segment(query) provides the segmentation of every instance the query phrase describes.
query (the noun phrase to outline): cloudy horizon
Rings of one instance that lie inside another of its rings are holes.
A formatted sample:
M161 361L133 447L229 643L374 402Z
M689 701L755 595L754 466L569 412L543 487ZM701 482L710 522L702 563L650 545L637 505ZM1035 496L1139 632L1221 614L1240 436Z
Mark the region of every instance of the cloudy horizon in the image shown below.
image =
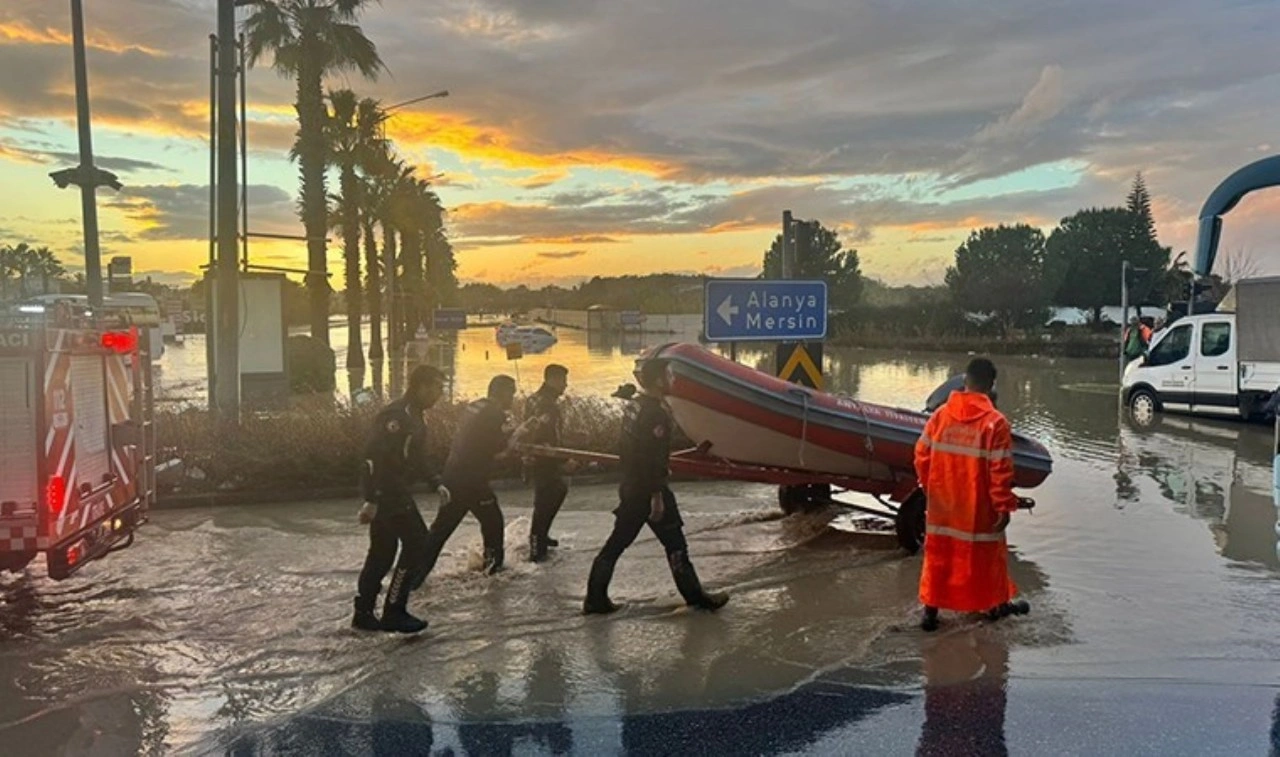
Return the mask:
M389 68L376 83L340 76L328 83L391 104L447 88L452 95L398 110L387 131L421 176L435 176L463 279L510 285L571 284L588 276L667 272L752 275L778 228L783 209L824 222L861 254L863 272L892 284L940 284L956 247L974 227L1025 222L1047 230L1079 208L1122 204L1135 173L1141 170L1152 194L1160 241L1177 251L1193 249L1197 214L1208 193L1235 168L1274 152L1272 131L1280 113L1280 64L1265 52L1280 19L1270 2L1099 2L1095 0L916 4L871 0L624 2L620 0L387 0L370 6L361 22ZM214 0L90 0L85 3L97 163L120 174L125 191L99 193L104 255L132 255L137 269L174 281L194 276L207 256L208 36L214 25ZM77 160L67 2L8 0L0 16L0 211L0 242L49 245L74 267L79 240L79 193L56 189L46 174ZM262 65L249 72L250 226L253 232L298 234L296 169L286 157L295 131L292 84ZM1247 250L1263 272L1280 272L1273 240L1280 227L1280 191L1248 196L1225 221L1222 248ZM272 265L303 265L305 250L298 243L255 241L254 259ZM340 272L341 249L330 244L330 271Z

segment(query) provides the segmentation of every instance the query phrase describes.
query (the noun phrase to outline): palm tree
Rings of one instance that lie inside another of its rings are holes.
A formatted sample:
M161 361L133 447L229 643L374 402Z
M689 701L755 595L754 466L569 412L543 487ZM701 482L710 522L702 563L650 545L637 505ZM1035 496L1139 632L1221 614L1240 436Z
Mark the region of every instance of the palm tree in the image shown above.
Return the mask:
M9 295L9 286L11 279L15 278L17 274L16 261L16 256L14 247L7 245L0 249L0 301L7 300Z
M6 277L11 274L18 278L20 297L24 299L29 295L29 280L37 271L37 252L24 242L6 249L6 266L8 270Z
M333 111L328 121L328 141L331 160L340 170L340 195L336 198L337 212L334 225L342 230L345 266L345 289L349 335L347 365L349 369L363 369L364 363L361 324L360 238L363 227L362 218L370 215L365 194L365 183L359 174L368 172L386 151L378 130L381 114L374 100L357 101L356 95L351 90L338 90L328 94Z
M398 353L403 344L403 336L399 327L403 320L399 307L404 301L402 289L398 284L399 277L398 273L402 259L397 250L398 235L401 228L408 228L412 222L412 199L416 186L412 168L390 155L382 170L377 174L382 200L380 206L379 220L383 233L383 258L393 264L383 267L388 295L387 334L389 350L393 355Z
M270 52L273 67L279 74L297 79L296 104L299 126L295 150L301 169L301 213L308 245L308 279L311 335L328 345L329 294L326 251L327 213L325 121L326 117L322 83L328 73L355 71L373 80L384 67L375 46L355 23L363 10L375 0L259 0L244 24L249 62L254 65Z
M48 294L50 281L59 279L66 275L66 270L57 257L48 247L43 246L34 250L34 272L41 276L42 293Z

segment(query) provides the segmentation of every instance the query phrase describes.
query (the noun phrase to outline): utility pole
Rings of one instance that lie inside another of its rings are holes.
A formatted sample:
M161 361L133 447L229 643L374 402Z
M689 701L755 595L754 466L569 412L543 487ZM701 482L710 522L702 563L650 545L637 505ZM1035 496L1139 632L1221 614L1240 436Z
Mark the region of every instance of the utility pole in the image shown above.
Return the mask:
M1126 363L1126 348L1129 335L1127 331L1132 328L1129 322L1129 303L1128 278L1129 264L1127 260L1123 260L1121 268L1121 330L1122 336L1119 353L1119 379L1122 384Z
M792 239L793 219L791 210L784 210L782 215L781 262L781 278L785 280L793 278L794 258L794 245Z
M218 169L217 186L216 305L217 319L215 355L216 359L215 407L222 421L235 426L239 421L240 388L239 353L239 296L237 190L237 125L236 121L238 52L236 41L235 0L217 0L217 132L216 157Z
M79 167L72 169L65 169L49 174L60 189L75 183L81 189L85 261L85 273L89 305L96 317L100 314L104 298L96 205L96 191L99 186L109 186L119 191L122 187L115 174L95 168L91 135L91 119L88 92L86 50L82 0L71 0L74 73L76 91L77 119L79 142Z

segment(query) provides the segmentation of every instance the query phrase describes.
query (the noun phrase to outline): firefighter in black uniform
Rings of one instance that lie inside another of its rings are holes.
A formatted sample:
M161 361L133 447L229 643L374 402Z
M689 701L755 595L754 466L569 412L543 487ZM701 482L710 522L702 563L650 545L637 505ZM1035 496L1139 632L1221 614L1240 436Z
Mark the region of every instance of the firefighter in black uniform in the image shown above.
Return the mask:
M428 480L445 499L447 493L429 470L425 450L426 428L424 413L438 401L442 394L444 378L438 370L430 366L419 366L411 374L405 396L387 405L376 417L361 470L360 481L364 503L359 514L360 522L369 524L370 546L359 580L352 627L359 629L415 633L426 629L427 623L410 615L406 608L412 582L426 544L427 529L410 492L411 485L422 478ZM373 613L382 582L396 558L399 545L399 560L392 575L381 621Z
M484 546L484 571L492 574L502 569L504 560L504 519L489 481L493 460L510 453L512 434L508 427L509 411L513 404L516 391L515 381L510 376L498 375L491 380L486 398L475 401L469 405L444 467L442 482L448 493L429 529L418 576L413 583L414 588L420 586L434 567L442 548L468 512L472 513L480 523Z
M615 527L592 565L584 607L585 614L607 614L619 609L608 598L608 589L617 560L633 542L647 523L665 549L672 574L679 592L689 606L714 611L728 602L728 594L705 592L688 557L688 548L675 497L668 485L670 444L673 423L662 402L667 390L667 364L660 360L646 360L636 374L643 392L629 403L624 415L620 454L622 477L619 506L615 511Z
M525 460L525 477L533 483L534 498L529 540L529 561L541 562L546 559L549 548L558 546L558 541L549 535L551 525L567 496L568 487L563 474L572 471L573 462L567 465L557 458L543 457L531 457ZM546 446L558 446L561 442L561 416L559 402L567 388L568 368L552 363L545 368L543 386L527 399L525 416L528 427L524 441L530 444Z

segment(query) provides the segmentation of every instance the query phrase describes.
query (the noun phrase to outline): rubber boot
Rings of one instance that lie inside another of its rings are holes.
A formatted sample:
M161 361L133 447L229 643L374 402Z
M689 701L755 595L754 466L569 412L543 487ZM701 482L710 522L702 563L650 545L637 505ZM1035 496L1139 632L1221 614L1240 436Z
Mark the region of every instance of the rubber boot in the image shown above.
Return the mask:
M419 633L427 628L428 623L409 614L406 608L410 589L409 570L398 566L394 573L385 604L380 629L384 631L408 634Z
M935 607L925 606L923 616L921 622L921 629L926 632L932 632L937 630L939 626L938 608Z
M484 563L483 572L487 575L491 576L504 570L504 563L505 549L497 548L499 549L484 549Z
M729 594L722 592L706 592L703 588L690 561L684 552L669 554L669 561L673 577L679 592L689 606L700 610L715 611L724 606L728 602Z
M350 624L353 629L365 631L376 631L381 629L380 621L373 612L376 598L366 598L358 595L354 601L354 613Z
M529 550L528 561L535 563L539 563L544 562L547 558L550 545L550 540L545 537L531 536L529 540Z
M587 595L584 601L583 613L587 615L596 614L611 614L621 608L608 598L608 587L612 577L614 566L598 558L593 562L588 583Z

